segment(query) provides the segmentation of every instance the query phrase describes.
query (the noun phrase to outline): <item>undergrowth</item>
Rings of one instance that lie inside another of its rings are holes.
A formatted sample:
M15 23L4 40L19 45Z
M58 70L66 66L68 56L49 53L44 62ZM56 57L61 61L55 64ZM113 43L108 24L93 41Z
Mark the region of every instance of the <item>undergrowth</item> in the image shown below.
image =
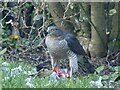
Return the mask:
M99 66L101 67L97 68L95 73L84 76L80 76L73 79L74 80L66 79L57 79L51 78L51 75L43 76L37 76L39 75L32 76L30 75L37 72L35 67L32 65L24 62L24 60L19 61L14 61L8 60L8 59L3 57L6 50L7 49L3 49L0 53L0 72L1 70L0 76L1 74L0 79L2 88L116 88L116 80L117 82L117 87L119 90L119 80L116 79L119 78L120 74L119 69L120 71L120 66L112 67L111 68L114 72L110 74L106 75L101 75L100 72L102 71L103 67L104 66Z

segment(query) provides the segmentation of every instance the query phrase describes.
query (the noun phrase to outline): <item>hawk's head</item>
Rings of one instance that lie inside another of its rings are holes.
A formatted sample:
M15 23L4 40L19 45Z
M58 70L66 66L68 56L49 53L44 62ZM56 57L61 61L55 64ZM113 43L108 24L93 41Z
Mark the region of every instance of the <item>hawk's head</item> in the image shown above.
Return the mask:
M50 36L58 37L63 36L63 32L59 27L53 26L49 26L51 27L48 27L47 31Z

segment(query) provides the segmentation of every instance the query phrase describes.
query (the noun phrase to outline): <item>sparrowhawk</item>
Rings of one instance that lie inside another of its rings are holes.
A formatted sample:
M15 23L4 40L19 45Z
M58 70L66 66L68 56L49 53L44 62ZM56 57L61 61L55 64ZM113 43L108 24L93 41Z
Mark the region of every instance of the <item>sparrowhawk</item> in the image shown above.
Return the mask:
M77 38L73 35L60 29L59 27L54 26L50 26L49 28L48 26L47 32L48 30L48 34L45 40L45 43L49 52L51 60L52 69L56 68L58 65L60 61L59 60L65 59L69 59L69 66L71 69L71 75L74 71L75 73L78 69L78 61L80 61L80 63L83 68L87 68L89 72L94 72L93 66L91 65L87 59L81 59L81 61L79 57L82 56L80 55L85 56L86 54L82 46L79 42Z

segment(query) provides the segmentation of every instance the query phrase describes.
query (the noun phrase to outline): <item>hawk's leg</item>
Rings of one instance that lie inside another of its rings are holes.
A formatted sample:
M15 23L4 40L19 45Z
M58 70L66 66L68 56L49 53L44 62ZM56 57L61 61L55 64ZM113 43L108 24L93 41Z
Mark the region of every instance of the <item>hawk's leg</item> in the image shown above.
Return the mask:
M57 68L58 68L58 60L51 56L49 57L51 57L51 61L52 69Z
M73 68L70 68L70 78L72 79L73 78L72 73L73 75Z
M71 78L73 73L78 71L78 59L76 54L71 51L68 51L69 64L70 68L70 76Z

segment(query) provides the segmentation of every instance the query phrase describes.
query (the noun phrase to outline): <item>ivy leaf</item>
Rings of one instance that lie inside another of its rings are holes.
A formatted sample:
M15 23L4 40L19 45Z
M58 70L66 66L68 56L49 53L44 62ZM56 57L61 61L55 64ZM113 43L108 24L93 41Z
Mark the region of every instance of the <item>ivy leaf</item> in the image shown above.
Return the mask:
M116 72L120 72L120 66L118 66L114 68Z
M116 9L111 9L109 12L109 14L110 16L116 14L117 13Z
M105 75L103 76L102 77L103 80L108 80L109 78L109 76L107 75Z
M37 15L33 18L34 22L36 20L41 20L43 17L42 13L41 15Z
M97 68L96 70L99 74L104 68L104 66L101 66Z
M118 73L115 73L111 75L111 80L114 81L120 76Z
M0 50L0 55L3 55L5 52L6 54L7 48L4 48L1 52Z

